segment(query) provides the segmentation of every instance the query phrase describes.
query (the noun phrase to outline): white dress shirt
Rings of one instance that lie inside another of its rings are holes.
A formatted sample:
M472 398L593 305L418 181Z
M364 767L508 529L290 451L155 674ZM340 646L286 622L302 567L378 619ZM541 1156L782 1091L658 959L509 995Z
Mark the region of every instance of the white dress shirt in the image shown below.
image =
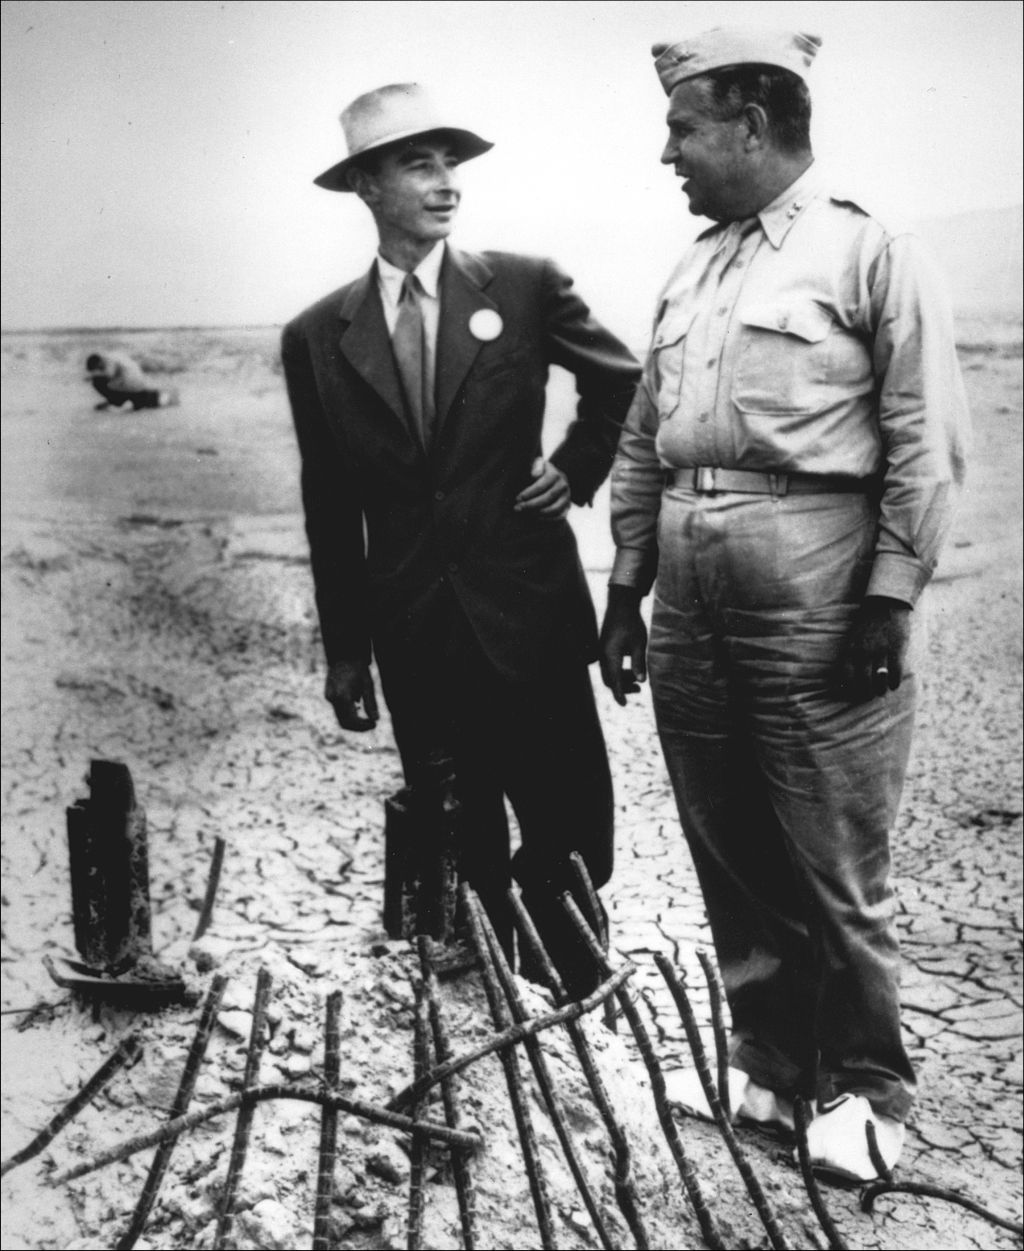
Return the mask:
M444 257L444 241L440 239L434 247L413 271L421 285L423 292L420 298L428 353L432 367L436 360L437 338L440 313L440 272ZM377 260L378 284L389 334L393 334L397 320L402 287L407 272L395 267L378 253Z

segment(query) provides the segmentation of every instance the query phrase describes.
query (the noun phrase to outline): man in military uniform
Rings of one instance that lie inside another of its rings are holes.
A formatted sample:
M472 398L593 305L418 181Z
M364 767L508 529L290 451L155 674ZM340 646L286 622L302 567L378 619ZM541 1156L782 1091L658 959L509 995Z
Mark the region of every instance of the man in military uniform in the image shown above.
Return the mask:
M644 677L646 633L638 605L657 575L648 659L660 737L708 912L732 1017L730 1091L736 1116L791 1127L796 1094L816 1099L809 1140L815 1166L860 1181L877 1175L864 1126L870 1121L886 1166L898 1158L915 1078L899 1032L899 968L888 845L909 755L916 694L922 592L934 569L963 471L966 415L947 301L914 236L889 230L853 200L833 193L812 162L806 75L821 40L800 34L720 29L652 51L669 102L663 163L674 167L693 213L713 220L678 264L659 301L651 350L613 468L613 526L617 550L602 638L604 678L620 704ZM698 1115L708 1110L693 1073L677 1081L676 1100Z

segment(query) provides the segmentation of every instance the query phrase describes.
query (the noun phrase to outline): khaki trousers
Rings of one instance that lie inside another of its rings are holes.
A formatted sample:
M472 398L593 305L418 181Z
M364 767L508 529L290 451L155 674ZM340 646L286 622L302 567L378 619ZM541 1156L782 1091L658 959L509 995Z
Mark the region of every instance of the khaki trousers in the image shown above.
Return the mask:
M659 565L648 661L659 732L685 832L701 884L732 1016L732 1063L775 1092L828 1099L846 1090L866 1095L879 1113L903 1120L913 1099L914 1075L899 1032L899 964L889 844L909 756L916 694L913 650L899 691L854 705L836 691L835 674L840 651L868 581L877 526L875 501L860 494L766 495L703 494L672 486L663 497L659 526Z

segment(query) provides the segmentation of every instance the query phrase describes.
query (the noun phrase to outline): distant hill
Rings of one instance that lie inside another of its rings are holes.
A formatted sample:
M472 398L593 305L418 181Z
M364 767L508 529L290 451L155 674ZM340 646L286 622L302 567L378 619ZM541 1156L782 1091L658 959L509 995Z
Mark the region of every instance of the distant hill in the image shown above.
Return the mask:
M1020 315L1024 282L1024 206L1018 205L1005 208L975 211L939 218L929 218L917 223L917 229L936 255L950 282L957 313L995 313Z

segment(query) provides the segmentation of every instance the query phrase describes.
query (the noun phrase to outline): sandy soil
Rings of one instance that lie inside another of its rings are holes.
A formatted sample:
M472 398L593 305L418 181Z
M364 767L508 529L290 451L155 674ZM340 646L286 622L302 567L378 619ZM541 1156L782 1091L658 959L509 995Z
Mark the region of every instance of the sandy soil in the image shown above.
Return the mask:
M145 1055L41 1155L4 1178L4 1247L113 1246L123 1232L148 1169L149 1152L53 1190L47 1178L167 1116L199 1008L137 1014L74 1005L46 977L42 953L73 954L63 809L84 793L83 776L92 757L125 759L148 817L157 947L204 992L215 969L231 979L194 1101L207 1106L239 1083L257 968L269 968L275 986L263 1080L303 1083L322 1073L323 1005L329 990L343 989L342 1082L345 1091L382 1103L411 1078L414 961L380 936L381 800L399 786L399 767L386 724L367 736L340 736L320 696L321 670L296 487L296 460L271 330L3 337L3 863L3 1157L25 1145L134 1026L143 1029ZM1021 416L1020 323L968 327L962 356L976 424L976 470L932 595L931 672L913 769L894 845L906 959L904 1020L922 1082L900 1178L954 1187L1017 1221L1021 1211L1021 650ZM685 971L704 1024L708 1013L695 953L708 935L645 702L622 712L599 692L617 785L619 865L609 893L614 946L641 966L634 979L664 1063L690 1063L676 1015L651 958L663 950ZM311 1238L319 1117L312 1105L280 1101L260 1106L235 1229L239 1247L306 1246ZM588 1029L634 1149L638 1187L654 1246L700 1246L695 1222L657 1125L644 1070L623 1040L595 1023ZM331 1232L336 1246L402 1246L409 1163L399 1135L343 1118ZM478 1178L481 1242L492 1247L540 1245L496 1061L471 1068L460 1087L464 1118L488 1133ZM224 1117L181 1140L140 1247L210 1246L233 1124ZM853 1192L829 1191L828 1201L851 1246L873 1248L1005 1247L1019 1240L955 1206L917 1198L887 1198L867 1217ZM100 346L125 348L183 393L182 407L155 414L94 413L78 372L86 353ZM764 1234L729 1156L712 1129L687 1122L683 1139L729 1246L759 1246ZM563 1037L544 1036L588 1174L617 1241L634 1246L613 1198L606 1140ZM786 1145L745 1133L742 1140L795 1246L822 1246ZM560 1247L598 1246L543 1113L534 1107ZM452 1175L443 1155L430 1153L425 1246L459 1246ZM475 977L447 987L444 1002L459 1052L491 1029ZM604 499L575 519L598 603L609 558ZM198 946L190 945L214 837L230 845L213 928ZM564 379L552 383L552 439L568 413Z

